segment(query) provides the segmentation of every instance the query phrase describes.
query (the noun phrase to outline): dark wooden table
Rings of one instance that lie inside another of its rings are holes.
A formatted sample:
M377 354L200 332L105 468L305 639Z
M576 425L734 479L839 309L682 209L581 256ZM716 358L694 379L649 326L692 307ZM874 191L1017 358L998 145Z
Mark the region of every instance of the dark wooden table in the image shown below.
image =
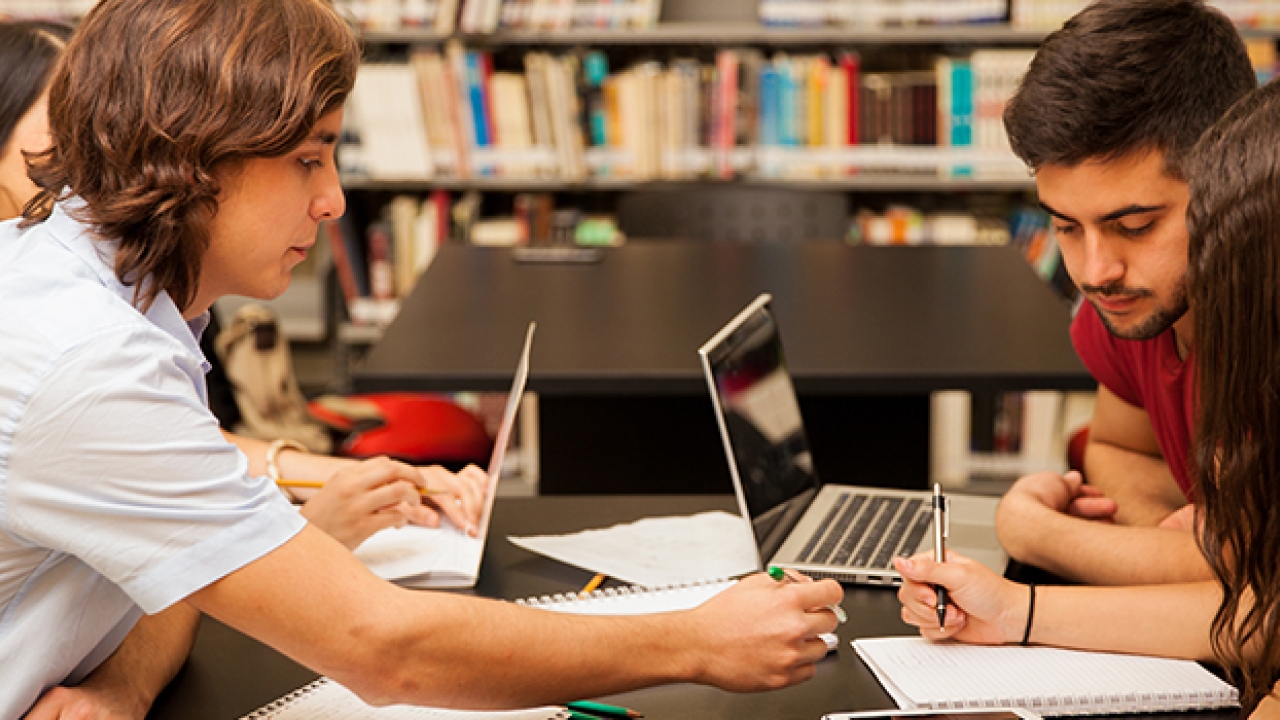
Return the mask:
M841 648L819 664L818 676L806 683L783 691L742 695L694 685L674 685L613 696L610 700L643 711L647 718L711 720L715 718L800 718L814 720L825 711L888 708L894 705L847 644L853 637L909 633L909 629L898 620L898 605L893 589L848 589L844 605L851 618L840 630ZM591 574L512 546L505 538L513 534L561 533L625 522L652 515L684 514L713 509L735 511L732 496L614 496L600 497L501 498L497 503L476 594L507 600L579 589L590 579ZM154 720L234 720L313 680L317 675L244 635L207 618L203 621L193 654L148 717Z
M657 687L608 697L604 700L640 710L649 720L815 720L826 712L893 708L892 701L848 644L853 638L914 634L914 630L901 622L896 594L892 588L847 588L843 603L850 620L839 628L840 648L818 664L816 676L808 682L780 691L751 694L735 694L708 687L686 684ZM518 548L505 540L508 535L572 532L657 515L684 514L716 509L735 512L733 496L616 496L505 498L498 499L479 579L474 594L507 600L577 590L590 579L591 574ZM207 618L202 623L192 656L152 709L149 720L235 720L316 678L316 674L248 637ZM1227 720L1237 716L1229 711L1140 716L1145 720Z
M591 265L517 263L508 250L444 246L392 325L352 376L356 391L506 389L528 321L538 321L529 388L539 393L544 492L723 492L731 487L695 350L761 291L771 293L820 473L843 482L922 487L927 477L929 392L941 389L996 390L1093 388L1093 382L1069 345L1069 309L1012 249L985 247L853 247L840 243L753 245L634 240Z

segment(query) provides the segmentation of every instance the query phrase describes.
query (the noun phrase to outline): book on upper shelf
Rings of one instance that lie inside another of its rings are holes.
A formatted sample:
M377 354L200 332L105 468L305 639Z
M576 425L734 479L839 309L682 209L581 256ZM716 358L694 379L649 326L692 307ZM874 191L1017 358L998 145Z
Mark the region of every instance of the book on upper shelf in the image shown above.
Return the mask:
M1088 5L1088 0L1010 0L1010 20L1013 27L1024 29L1055 29ZM1220 10L1240 28L1275 28L1280 25L1280 5L1272 0L1208 0L1207 4Z
M835 180L866 172L916 178L1030 181L1024 165L1012 154L1000 115L1033 54L1027 49L986 49L959 56L921 56L918 70L875 71L854 52L797 54L744 48L721 48L710 63L676 53L664 63L652 59L612 68L602 51L527 52L520 66L495 67L493 53L448 42L443 53L434 48L415 49L397 70L380 63L362 69L345 138L355 146L342 149L346 178L438 177L579 182L589 179L627 181L755 178L785 180ZM378 87L395 88L402 98L381 114Z
M809 27L832 26L873 27L1000 22L1007 18L1008 9L1005 0L759 0L758 13L762 25L779 27Z
M449 238L451 198L446 191L436 191L424 198L407 195L395 196L383 209L382 218L367 225L362 232L350 216L321 224L321 241L327 243L333 256L334 268L348 315L352 321L361 324L385 325L395 318L399 307L399 300L410 292L435 255L437 248Z
M362 30L381 31L410 29L427 31L446 36L455 30L458 12L458 0L334 0L334 6L337 11Z

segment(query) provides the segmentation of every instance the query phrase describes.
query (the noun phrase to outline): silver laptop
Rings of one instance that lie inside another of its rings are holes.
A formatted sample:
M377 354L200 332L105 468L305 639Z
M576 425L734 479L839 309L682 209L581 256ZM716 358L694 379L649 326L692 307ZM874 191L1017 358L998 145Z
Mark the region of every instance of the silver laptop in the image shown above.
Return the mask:
M822 483L817 476L793 385L785 364L781 339L768 294L762 294L699 350L741 512L751 525L763 563L796 569L816 577L828 577L850 583L897 584L902 580L890 563L894 557L932 549L931 493ZM949 494L948 547L1003 573L1008 559L995 537L995 516L998 498Z

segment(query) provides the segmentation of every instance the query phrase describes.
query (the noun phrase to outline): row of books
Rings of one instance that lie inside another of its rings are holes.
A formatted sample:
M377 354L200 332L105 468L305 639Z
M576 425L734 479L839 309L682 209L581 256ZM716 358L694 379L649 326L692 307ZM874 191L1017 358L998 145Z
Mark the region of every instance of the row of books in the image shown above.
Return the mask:
M660 0L334 0L336 7L362 29L374 31L425 30L448 36L458 28L467 33L491 33L499 29L522 30L564 30L572 28L616 29L621 30L654 27L660 17ZM1014 29L1053 30L1084 7L1089 0L759 0L758 15L762 25L790 27L819 26L875 27L1002 22L1008 20ZM83 17L98 0L5 0L0 6L0 18L51 18L74 19ZM1209 0L1240 27L1280 28L1280 0Z
M1013 28L1053 30L1059 27L1068 19L1089 4L1089 0L1010 0L1009 16ZM1238 27L1271 28L1280 27L1280 0L1207 0L1207 4L1217 8L1229 17Z
M481 195L473 190L456 198L439 189L423 197L407 194L397 195L375 212L374 218L362 226L356 212L321 225L319 241L328 244L338 282L350 319L357 324L385 325L395 318L400 300L410 292L443 243L451 241L491 247L530 246L608 246L621 244L625 240L610 215L587 215L572 207L557 207L555 196L549 193L521 193L514 195L511 216L480 218Z
M350 103L341 162L346 174L389 180L489 176L578 180L591 176L636 179L730 178L742 175L805 178L849 175L860 170L899 170L948 176L1025 177L1025 168L1010 154L1000 116L1034 51L1023 49L978 50L965 57L938 57L931 68L916 72L865 72L856 53L766 56L756 49L720 50L712 64L681 57L664 64L648 60L611 73L603 53L596 51L553 55L537 51L524 55L524 72L495 71L490 53L449 42L443 54L433 49L414 49L408 63L365 64Z
M67 19L82 18L99 0L4 0L0 5L0 19L11 18Z
M500 28L506 30L566 30L571 28L630 29L651 27L657 22L661 0L336 0L335 6L359 28L370 31L427 30L446 36L458 29L466 33L491 33Z
M959 0L760 0L758 7L759 18L763 25L791 27L840 26L869 27L1008 22L1016 29L1054 30L1085 7L1090 0ZM1218 8L1240 27L1280 27L1280 0L1209 0L1208 4Z
M1011 246L1019 251L1039 277L1068 299L1073 299L1077 293L1061 263L1061 256L1049 215L1038 207L1016 204L998 215L988 211L962 211L926 212L908 205L894 204L881 211L858 210L851 223L847 238L850 243L878 245L986 245Z
M760 22L766 26L789 27L844 26L859 27L871 27L1000 22L1008 18L1009 8L1006 0L759 0L758 11Z
M439 189L423 197L408 194L396 196L376 212L370 223L361 228L351 214L322 228L323 239L330 246L340 286L352 318L360 322L384 322L393 317L397 299L408 294L443 242L453 241L482 246L615 245L625 240L611 215L586 215L573 206L557 207L557 198L551 193L517 193L511 200L511 214L481 217L481 193L471 190L456 198ZM928 212L898 203L878 212L862 208L851 219L846 241L856 244L891 245L1006 245L1018 249L1039 276L1070 298L1075 293L1064 273L1049 217L1042 209L1017 202L1009 206L999 203L941 212Z
M451 34L456 28L459 0L335 0L334 4L339 13L351 20L355 26L367 31L426 30L441 34Z
M423 198L405 195L395 197L382 209L381 216L361 228L349 213L340 219L321 224L319 241L327 243L332 254L336 276L350 317L355 323L385 325L394 318L399 308L399 300L411 291L420 275L430 263L440 245L448 239L451 226L450 216L452 201L448 192L438 191Z

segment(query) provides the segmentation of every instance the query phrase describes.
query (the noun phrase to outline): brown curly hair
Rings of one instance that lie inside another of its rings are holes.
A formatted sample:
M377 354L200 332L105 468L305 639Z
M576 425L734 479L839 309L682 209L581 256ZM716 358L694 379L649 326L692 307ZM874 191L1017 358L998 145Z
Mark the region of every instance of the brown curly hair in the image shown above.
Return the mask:
M51 85L49 107L52 146L35 160L31 175L43 191L28 208L27 223L47 218L56 200L75 195L86 203L75 214L103 239L117 244L114 271L122 282L135 288L135 304L144 309L164 290L181 310L194 300L220 190L215 171L248 158L281 156L301 144L321 116L342 106L352 87L361 54L354 33L325 0L104 0L91 11L73 37Z

